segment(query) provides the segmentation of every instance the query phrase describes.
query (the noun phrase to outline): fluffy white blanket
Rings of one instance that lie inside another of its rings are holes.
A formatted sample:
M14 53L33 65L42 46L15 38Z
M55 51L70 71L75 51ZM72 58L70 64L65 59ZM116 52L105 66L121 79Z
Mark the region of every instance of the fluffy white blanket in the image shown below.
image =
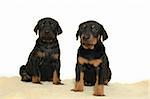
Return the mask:
M21 82L19 77L13 77L9 78L5 77L0 77L0 99L150 99L149 94L150 96L150 80L147 80L131 84L113 83L111 83L107 86L105 86L105 94L106 96L101 97L93 96L93 87L86 87L84 88L84 92L74 92L70 91L74 86L74 80L67 80L61 81L66 85L53 85L52 82L41 82L43 83L42 85L29 83L23 82Z

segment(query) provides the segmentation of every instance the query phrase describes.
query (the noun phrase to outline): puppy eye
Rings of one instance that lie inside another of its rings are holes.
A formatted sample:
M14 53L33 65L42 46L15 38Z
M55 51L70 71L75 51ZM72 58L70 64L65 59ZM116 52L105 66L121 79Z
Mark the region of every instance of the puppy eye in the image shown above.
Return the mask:
M80 29L80 31L85 31L85 30L87 26L87 25L84 24L79 27Z
M52 28L53 27L56 27L58 25L55 23L51 23Z
M93 29L92 27L92 31L96 33L98 32L98 28L95 27L95 25Z
M83 27L84 28L88 27L84 24Z
M95 28L95 25L92 25L92 29Z

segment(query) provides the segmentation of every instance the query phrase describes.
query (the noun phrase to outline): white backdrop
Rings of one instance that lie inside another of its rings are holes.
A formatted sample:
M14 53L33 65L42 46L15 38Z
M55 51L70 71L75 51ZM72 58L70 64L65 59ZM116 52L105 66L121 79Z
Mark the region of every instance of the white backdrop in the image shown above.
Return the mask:
M110 67L112 70L112 82L116 81L125 82L132 82L136 81L150 78L150 43L150 2L147 0L4 0L0 2L0 76L18 76L19 68L21 65L26 64L28 56L35 44L37 37L33 31L34 27L39 19L46 17L51 17L57 20L62 28L63 34L58 37L60 45L61 51L61 79L67 79L74 78L75 76L76 53L79 45L79 41L76 41L75 35L77 30L80 23L89 20L95 20L102 24L106 30L108 34L109 38L104 43L106 48L106 52L109 58L110 63Z

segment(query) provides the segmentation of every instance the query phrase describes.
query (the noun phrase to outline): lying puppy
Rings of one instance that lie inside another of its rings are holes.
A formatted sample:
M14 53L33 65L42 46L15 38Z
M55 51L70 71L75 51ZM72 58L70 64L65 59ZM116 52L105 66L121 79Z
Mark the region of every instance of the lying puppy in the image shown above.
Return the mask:
M62 33L62 30L57 21L51 18L44 18L40 20L39 20L37 24L34 29L34 32L37 34L39 34L39 38L37 39L36 44L34 48L30 54L26 65L21 66L20 70L20 74L22 78L21 80L24 81L28 82L32 81L34 83L40 83L40 81L53 81L54 84L61 84L60 79L60 50L57 38L57 34L58 35Z
M78 50L77 59L76 70L75 68L76 74L76 81L75 88L71 90L77 92L83 91L83 89L84 85L91 86L95 84L94 95L97 96L104 96L104 84L107 85L111 78L111 71L109 67L109 62L105 52L105 48L101 40L102 39L103 41L107 39L108 37L108 36L102 25L95 21L86 21L88 22L81 23L79 26L79 31L78 29L76 36L78 40L78 36L80 36L80 42L81 44Z

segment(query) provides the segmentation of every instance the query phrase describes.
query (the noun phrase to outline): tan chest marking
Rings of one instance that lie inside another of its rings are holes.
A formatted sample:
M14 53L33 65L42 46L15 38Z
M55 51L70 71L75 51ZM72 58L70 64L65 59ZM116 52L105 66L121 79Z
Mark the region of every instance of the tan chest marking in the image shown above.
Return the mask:
M34 53L33 52L34 56L39 57L41 58L46 56L46 53L44 52L38 51Z
M83 65L84 64L90 64L94 66L95 67L99 66L102 62L102 60L100 59L95 59L89 60L84 58L80 56L79 55L78 60L79 64Z
M55 59L59 59L59 54L57 53L53 54L52 53L52 58Z

